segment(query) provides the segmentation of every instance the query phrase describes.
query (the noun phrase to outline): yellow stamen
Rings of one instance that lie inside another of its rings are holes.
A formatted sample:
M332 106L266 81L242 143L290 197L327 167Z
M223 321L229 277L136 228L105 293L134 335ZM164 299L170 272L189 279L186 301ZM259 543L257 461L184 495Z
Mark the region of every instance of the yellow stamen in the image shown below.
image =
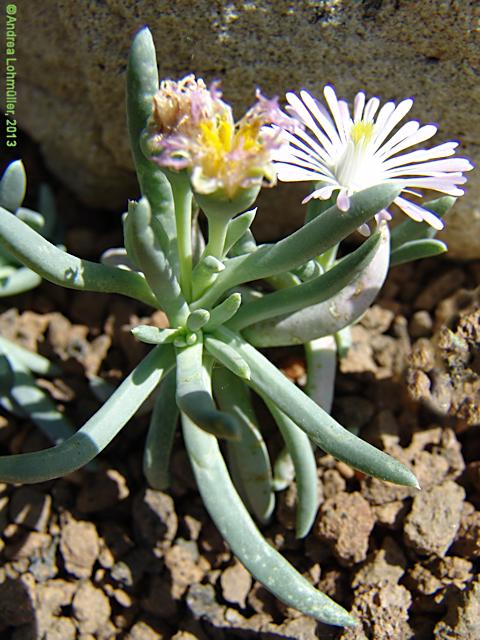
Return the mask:
M353 125L351 129L350 135L352 140L355 144L366 143L370 142L373 135L374 129L374 125L372 122L368 122L361 120Z

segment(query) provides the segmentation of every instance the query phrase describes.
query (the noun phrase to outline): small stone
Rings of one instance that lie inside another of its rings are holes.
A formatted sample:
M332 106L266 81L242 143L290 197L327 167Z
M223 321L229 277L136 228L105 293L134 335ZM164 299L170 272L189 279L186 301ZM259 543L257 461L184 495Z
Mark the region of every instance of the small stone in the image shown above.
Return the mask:
M198 619L205 619L215 627L220 627L224 626L225 615L226 607L217 603L215 595L215 591L212 585L193 584L189 589L186 598L187 605L194 617Z
M477 580L467 585L464 590L453 592L447 600L447 613L444 619L435 626L434 633L435 640L477 640L480 636L480 582L477 577Z
M220 582L222 589L222 593L225 600L233 604L238 604L241 608L245 608L246 604L246 599L252 585L252 578L250 573L239 562L235 562L235 564L225 569L221 575Z
M196 636L188 631L179 631L173 636L172 636L171 640L198 640Z
M200 519L195 517L190 514L186 514L183 518L183 522L189 533L190 540L198 540L202 527L202 523Z
M384 542L383 548L370 555L362 566L356 573L352 582L352 586L355 590L359 587L371 586L380 587L386 584L397 584L404 574L407 564L406 558L403 552L392 538L387 537Z
M128 608L132 606L133 601L131 596L125 591L121 589L114 589L112 592L112 596L119 605L124 608Z
M346 490L346 482L343 476L335 469L328 469L321 475L321 486L323 490L323 495L325 499L332 498L337 495L337 494Z
M60 618L53 617L50 622L49 626L42 637L42 640L76 640L76 628L71 619L64 617L58 617Z
M52 541L52 538L49 534L33 531L18 541L8 545L5 550L5 556L9 559L16 560L14 559L27 558L32 559L41 555L48 548Z
M365 559L367 553L370 533L375 523L375 519L371 507L359 492L349 493L342 492L336 496L328 499L321 505L315 526L315 534L322 539L330 542L336 555L341 559L349 563L356 563Z
M393 529L399 529L403 524L404 518L408 510L408 506L406 502L398 500L383 505L373 506L372 508L378 523Z
M10 517L14 523L36 531L45 532L51 511L51 498L48 494L44 494L37 490L30 487L21 487L12 493L9 505Z
M411 604L411 596L407 589L401 585L388 583L382 586L365 589L361 588L356 591L351 612L361 623L361 627L346 630L340 635L340 640L364 640L376 638L402 640L410 640L414 635L408 623L408 610Z
M157 632L153 627L149 624L142 620L135 623L127 635L125 640L161 640L164 638L168 637L162 633Z
M413 338L427 337L431 334L433 326L433 322L432 318L428 312L424 310L421 310L414 313L410 321L409 329L410 333Z
M464 489L452 481L448 481L427 491L420 492L413 500L412 508L405 521L404 531L406 544L414 549L417 553L426 555L433 554L444 556L455 538L459 528L463 502L465 495Z
M75 592L76 586L73 582L68 582L62 579L53 579L42 585L37 586L38 601L40 605L39 610L42 614L46 613L50 616L59 614L62 608L70 606L73 596Z
M62 526L60 540L60 549L64 562L66 570L73 575L79 578L85 578L90 577L100 549L99 538L94 524L88 522L75 520L71 515L65 515L62 519Z
M73 599L72 606L73 614L78 622L80 632L94 634L108 622L111 612L110 604L107 597L101 589L95 587L91 582L87 580L81 583Z
M271 637L286 638L293 640L308 640L317 638L317 623L313 618L305 616L301 616L292 620L288 620L277 627Z
M165 563L170 572L172 581L171 590L172 598L179 599L190 585L201 581L206 571L200 567L198 563L198 550L195 541L186 541L179 539L176 544L165 551Z
M465 558L476 559L480 557L480 511L473 511L475 512L462 514L462 518L456 540L452 548L453 552Z

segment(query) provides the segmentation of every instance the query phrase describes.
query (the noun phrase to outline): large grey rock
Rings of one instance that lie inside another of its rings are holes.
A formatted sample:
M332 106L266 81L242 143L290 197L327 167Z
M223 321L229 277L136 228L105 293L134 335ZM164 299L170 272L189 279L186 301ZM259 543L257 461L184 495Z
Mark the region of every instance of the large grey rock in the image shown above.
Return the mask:
M478 161L480 137L480 78L479 14L474 2L435 0L297 0L250 0L244 1L180 0L85 2L48 0L24 3L18 16L18 116L22 126L39 142L50 168L88 203L121 209L136 192L125 126L124 87L127 54L134 32L147 23L154 35L162 77L178 78L192 71L208 80L221 79L225 96L240 112L252 103L256 85L269 95L306 87L319 95L324 84L333 83L341 95L350 98L361 88L386 100L415 96L414 118L441 123L438 142L456 138L462 142L462 153ZM452 253L466 257L480 256L480 176L470 174L468 195L460 200L448 225ZM256 231L270 239L295 227L300 222L299 191L288 184L273 200L282 203L280 214L271 209L259 219Z

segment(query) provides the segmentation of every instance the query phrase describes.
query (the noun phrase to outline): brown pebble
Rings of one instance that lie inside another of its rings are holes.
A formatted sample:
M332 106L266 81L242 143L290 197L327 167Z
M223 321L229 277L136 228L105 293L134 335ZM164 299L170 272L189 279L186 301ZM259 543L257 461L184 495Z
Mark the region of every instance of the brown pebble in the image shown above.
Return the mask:
M435 625L434 634L434 638L437 640L449 639L476 640L480 637L480 581L478 577L475 581L469 584L461 591L453 591L447 601L447 613L444 619Z
M414 338L426 337L432 334L433 321L431 315L427 312L429 311L421 310L414 313L410 321L409 326L410 335Z
M246 606L246 599L252 585L252 579L251 575L239 562L235 562L232 566L226 568L221 575L220 582L224 599L233 604L237 604L243 608Z
M206 571L198 564L198 550L195 541L178 541L171 547L165 551L165 563L170 572L172 584L171 585L171 594L174 599L179 599L191 584L201 581Z
M474 559L480 558L480 511L474 511L470 513L463 513L458 533L454 544L452 548L453 552L465 558Z
M90 577L94 565L97 559L100 549L99 538L94 524L89 522L75 520L71 515L65 515L62 519L62 527L60 539L60 550L62 555L66 570L77 577L82 578Z
M441 556L445 554L454 540L459 528L465 491L462 487L451 481L447 481L442 484L434 487L427 491L422 491L413 499L412 508L405 521L404 530L406 544L420 554L435 554Z
M109 600L102 590L94 586L90 581L86 580L81 583L73 598L72 607L73 614L78 622L80 632L94 634L104 625L108 622L111 612Z
M360 562L366 558L370 534L375 522L374 514L369 504L359 492L349 493L342 492L327 500L321 505L315 526L315 535L329 542L338 558L349 563Z

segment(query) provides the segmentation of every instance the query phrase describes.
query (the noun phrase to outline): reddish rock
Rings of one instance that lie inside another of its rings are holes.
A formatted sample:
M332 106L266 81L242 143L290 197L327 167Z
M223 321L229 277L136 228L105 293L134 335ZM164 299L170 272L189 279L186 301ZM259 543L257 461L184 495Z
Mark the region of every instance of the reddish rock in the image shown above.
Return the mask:
M342 492L336 496L328 499L322 505L315 526L315 535L330 543L336 555L342 560L348 563L360 562L366 558L370 534L375 522L374 514L369 504L359 492L349 493Z
M418 553L424 555L436 554L443 557L456 537L460 523L463 502L465 495L464 489L452 481L448 481L427 491L420 492L413 500L412 508L405 521L404 530L406 544L411 547Z

